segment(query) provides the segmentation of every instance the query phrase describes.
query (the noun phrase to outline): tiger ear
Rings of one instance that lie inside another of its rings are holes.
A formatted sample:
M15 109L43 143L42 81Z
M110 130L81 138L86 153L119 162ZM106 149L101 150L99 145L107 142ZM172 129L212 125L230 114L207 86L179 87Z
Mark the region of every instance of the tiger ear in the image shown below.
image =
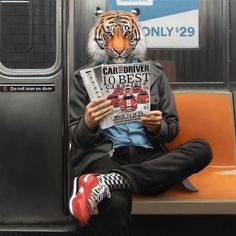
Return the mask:
M138 16L140 15L140 9L138 8L136 8L130 11L130 12L135 15Z
M100 7L97 7L96 10L95 15L96 17L100 17L104 12Z

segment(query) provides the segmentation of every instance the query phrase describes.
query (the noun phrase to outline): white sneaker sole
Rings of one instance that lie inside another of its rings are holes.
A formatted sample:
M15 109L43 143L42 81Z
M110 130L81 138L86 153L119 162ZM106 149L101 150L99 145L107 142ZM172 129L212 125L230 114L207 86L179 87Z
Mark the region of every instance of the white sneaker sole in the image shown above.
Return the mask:
M72 215L74 216L74 214L72 204L75 197L77 193L78 189L78 185L77 181L78 177L74 178L73 186L73 190L69 203L69 209Z

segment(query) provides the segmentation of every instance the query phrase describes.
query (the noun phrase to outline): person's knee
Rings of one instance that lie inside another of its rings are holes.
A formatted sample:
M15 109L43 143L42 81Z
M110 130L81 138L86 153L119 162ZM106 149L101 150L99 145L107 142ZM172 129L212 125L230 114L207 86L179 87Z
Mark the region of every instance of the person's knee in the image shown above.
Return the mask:
M197 150L199 153L199 158L201 158L203 164L206 166L210 163L213 157L212 150L211 146L210 145L206 140L202 139L195 139L194 141L193 139L193 144L196 145Z

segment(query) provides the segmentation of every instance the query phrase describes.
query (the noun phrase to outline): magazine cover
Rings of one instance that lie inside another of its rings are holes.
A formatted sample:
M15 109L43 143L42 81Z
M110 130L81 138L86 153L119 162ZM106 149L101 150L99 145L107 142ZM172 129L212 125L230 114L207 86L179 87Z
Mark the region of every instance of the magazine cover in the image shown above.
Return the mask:
M101 86L104 97L105 96L112 101L111 102L114 107L112 117L114 124L129 122L138 120L150 110L150 66L148 62L147 63L125 64L102 65L102 84Z
M140 120L138 119L143 116L150 110L150 62L142 62L144 63L126 64L113 64L103 65L80 71L83 79L91 101L97 97L102 96L106 97L111 100L111 102L114 107L113 113L107 118L106 125L101 125L102 128L106 128L111 126L115 124L124 123Z

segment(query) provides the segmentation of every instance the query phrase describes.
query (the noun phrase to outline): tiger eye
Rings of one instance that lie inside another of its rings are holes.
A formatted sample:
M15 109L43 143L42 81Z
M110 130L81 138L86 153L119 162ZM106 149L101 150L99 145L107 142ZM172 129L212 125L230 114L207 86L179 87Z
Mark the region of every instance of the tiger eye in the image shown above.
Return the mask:
M112 35L112 33L110 32L106 32L106 35L109 37L113 36Z
M131 31L126 31L124 35L125 36L130 36L131 35Z

